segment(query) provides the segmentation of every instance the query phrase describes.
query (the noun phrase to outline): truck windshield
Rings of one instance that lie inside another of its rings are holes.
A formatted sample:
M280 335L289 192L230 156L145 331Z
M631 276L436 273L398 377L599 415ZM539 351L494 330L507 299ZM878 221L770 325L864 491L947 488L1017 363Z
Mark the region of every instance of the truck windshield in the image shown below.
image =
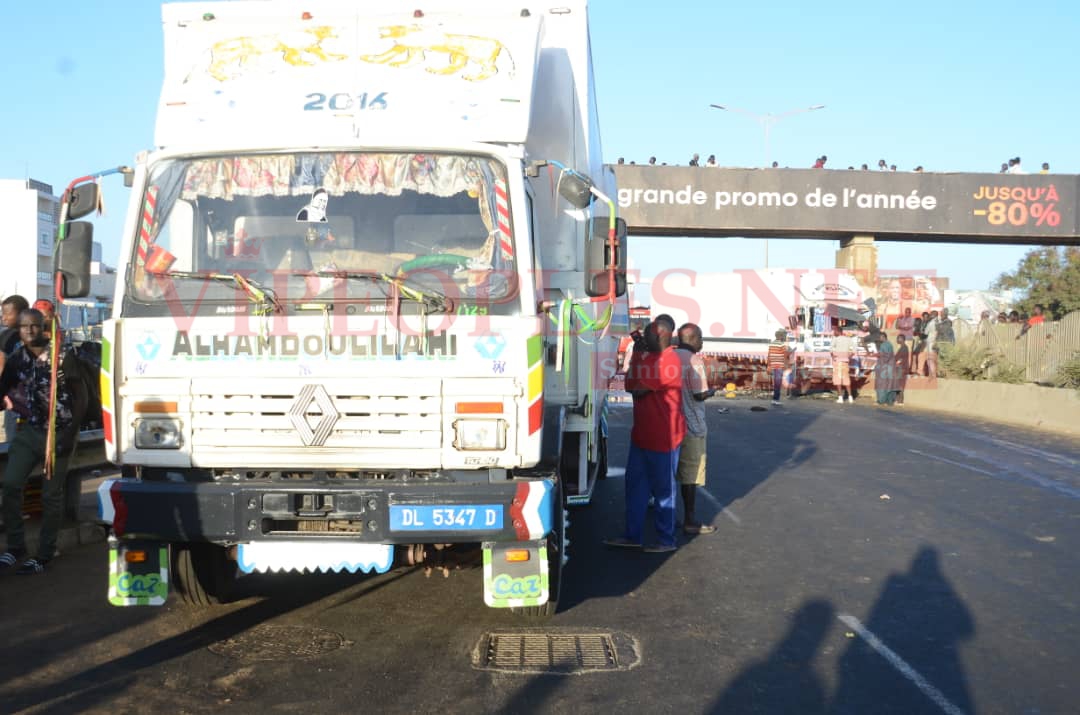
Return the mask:
M138 237L128 276L130 297L146 307L171 301L214 304L237 301L237 291L222 276L240 275L241 279L269 289L282 305L313 301L384 302L392 295L406 302L430 295L448 298L447 305L466 303L505 304L516 294L514 237L512 233L505 166L488 156L445 154L336 152L228 156L166 161L154 166L144 195ZM388 290L407 285L414 290ZM369 274L373 280L355 280Z

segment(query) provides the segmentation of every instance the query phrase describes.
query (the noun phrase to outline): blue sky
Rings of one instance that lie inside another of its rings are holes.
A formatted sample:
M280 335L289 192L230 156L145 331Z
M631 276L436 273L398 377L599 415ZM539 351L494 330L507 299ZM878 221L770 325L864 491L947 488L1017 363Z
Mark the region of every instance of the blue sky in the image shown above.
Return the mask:
M710 1L592 0L590 14L605 159L685 163L693 153L716 154L721 165L758 166L765 160L762 125L750 118L709 108L714 102L765 115L824 103L824 109L783 118L771 131L770 153L782 166L807 167L822 153L832 168L876 164L880 157L906 171L921 164L929 171L994 171L1010 157L1020 156L1028 172L1048 161L1055 173L1080 173L1080 81L1077 77L1080 4L1058 0L1039 3L909 1L905 3L818 2L733 3ZM0 178L31 177L52 184L58 193L75 176L132 161L135 152L150 147L162 73L160 8L153 0L101 0L91 3L5 3L0 38L7 59L3 80L6 98L0 117ZM880 243L879 269L930 269L950 278L953 288L984 288L1000 273L1014 268L1027 249L1015 246L971 246ZM632 242L631 259L646 276L672 266L721 271L762 265L765 251L761 240L643 238ZM769 266L832 267L837 242L814 240L772 240L769 245ZM95 229L107 263L117 263L127 191L115 177L104 185L108 214Z

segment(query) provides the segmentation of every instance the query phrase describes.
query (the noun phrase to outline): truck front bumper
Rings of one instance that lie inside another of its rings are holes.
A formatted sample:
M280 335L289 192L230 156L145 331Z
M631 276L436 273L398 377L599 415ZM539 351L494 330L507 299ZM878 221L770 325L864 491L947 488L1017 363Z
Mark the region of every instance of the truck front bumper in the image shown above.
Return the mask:
M509 480L504 483L460 484L377 484L201 482L169 482L121 478L104 481L98 491L100 518L111 525L116 536L172 542L209 542L224 545L270 541L346 541L377 544L516 542L543 539L552 529L554 509L562 509L562 504L554 504L554 479Z

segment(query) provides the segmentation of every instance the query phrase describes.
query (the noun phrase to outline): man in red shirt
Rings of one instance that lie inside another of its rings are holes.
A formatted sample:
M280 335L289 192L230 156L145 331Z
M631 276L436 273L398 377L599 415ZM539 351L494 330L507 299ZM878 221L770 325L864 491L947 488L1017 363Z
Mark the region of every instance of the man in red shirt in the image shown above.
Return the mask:
M1025 323L1017 337L1017 340L1024 335L1035 325L1044 324L1045 320L1044 309L1040 303L1034 306L1032 315Z
M658 319L648 326L645 333L647 352L635 353L626 380L626 388L634 397L634 414L630 448L625 475L625 527L624 536L604 541L607 545L638 548L642 545L645 516L650 495L655 499L654 523L658 536L658 543L645 546L644 551L661 553L675 551L675 476L679 460L679 449L687 429L682 408L682 362L672 346L673 327Z

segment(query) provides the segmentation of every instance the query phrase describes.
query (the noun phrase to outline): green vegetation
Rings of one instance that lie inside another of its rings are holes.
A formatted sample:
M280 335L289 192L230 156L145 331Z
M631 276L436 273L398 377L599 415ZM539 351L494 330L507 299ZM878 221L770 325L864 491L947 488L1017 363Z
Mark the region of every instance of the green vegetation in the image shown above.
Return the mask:
M1054 378L1053 384L1057 387L1076 389L1080 390L1080 351L1070 359L1061 365Z
M1002 356L986 348L980 347L972 343L954 345L941 344L939 355L939 374L943 377L954 379L977 381L985 380L1013 384L1025 383L1025 368L1011 363Z
M1012 273L1003 273L995 282L994 287L1004 289L1020 289L1025 291L1025 297L1013 307L1029 315L1036 304L1042 304L1046 309L1048 319L1058 320L1068 313L1080 309L1080 247L1041 247L1028 252Z

